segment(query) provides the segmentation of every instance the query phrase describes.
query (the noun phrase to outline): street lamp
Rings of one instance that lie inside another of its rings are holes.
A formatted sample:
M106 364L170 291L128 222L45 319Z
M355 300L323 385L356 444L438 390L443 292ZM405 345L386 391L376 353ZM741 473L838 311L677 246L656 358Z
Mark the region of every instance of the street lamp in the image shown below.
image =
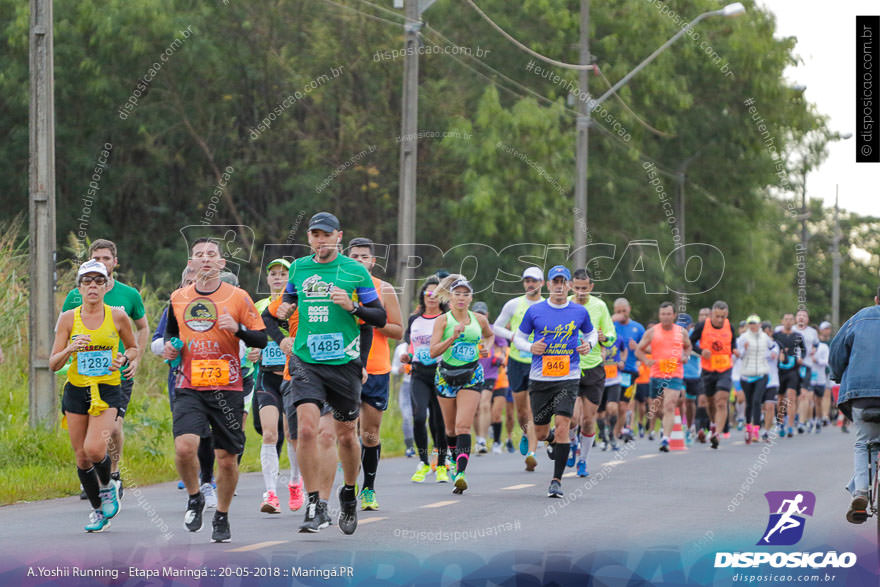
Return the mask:
M700 14L645 59L598 98L581 102L581 114L578 118L578 140L577 149L578 159L583 155L583 165L578 165L575 190L575 209L583 211L583 220L579 219L580 214L575 214L575 265L580 268L586 265L587 188L588 150L588 130L591 123L591 113L634 76L682 36L689 32L694 26L704 19L713 16L733 17L745 13L745 8L742 3L736 2L727 5L720 9ZM589 20L582 15L582 29ZM583 2L582 13L585 5L588 11L588 2ZM583 230L578 228L582 222ZM582 79L586 75L582 71ZM584 57L582 51L582 62Z

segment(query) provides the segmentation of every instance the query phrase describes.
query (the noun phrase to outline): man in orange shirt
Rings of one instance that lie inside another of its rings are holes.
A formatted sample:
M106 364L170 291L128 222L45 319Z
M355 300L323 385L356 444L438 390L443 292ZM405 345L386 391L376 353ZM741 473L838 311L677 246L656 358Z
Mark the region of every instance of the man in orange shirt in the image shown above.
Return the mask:
M194 533L201 529L205 500L199 489L199 467L197 456L200 437L206 436L209 429L213 438L218 467L217 482L218 503L213 522L212 542L228 542L230 538L228 511L238 480L238 456L243 450L245 435L242 425L244 410L243 384L239 355L239 340L244 341L248 347L265 348L267 341L264 324L249 295L244 291L220 280L220 272L226 264L216 241L202 237L193 243L188 264L197 274L195 284L174 291L168 308L164 358L173 360L180 356L173 409L173 429L177 470L189 495L184 521L187 529ZM174 345L172 338L182 342L182 347Z
M403 337L403 331L400 305L394 288L388 283L370 274L382 305L386 309L387 321L383 328L373 328L373 338L366 366L367 380L362 386L360 424L362 452L363 488L360 495L362 510L378 510L379 506L375 496L374 486L381 452L380 431L383 412L387 409L389 393L391 362L389 339L398 340ZM369 238L358 237L349 242L348 256L359 262L371 273L376 264L376 260L373 242Z
M669 452L669 441L674 423L674 412L680 395L685 389L683 377L683 366L687 361L691 352L691 344L686 330L674 322L676 317L672 302L662 302L659 311L659 323L648 330L636 349L636 357L650 368L650 396L652 401L651 412L657 412L662 401L664 437L658 449L662 452Z

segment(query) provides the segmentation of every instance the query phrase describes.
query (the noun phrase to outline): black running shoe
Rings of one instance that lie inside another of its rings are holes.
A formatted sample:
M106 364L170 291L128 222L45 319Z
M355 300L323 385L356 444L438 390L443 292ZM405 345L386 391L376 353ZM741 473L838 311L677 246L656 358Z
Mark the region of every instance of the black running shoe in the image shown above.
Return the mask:
M551 498L562 498L564 494L562 490L560 481L553 479L549 486L547 496Z
M197 532L202 529L203 521L202 515L205 505L205 500L200 492L196 497L189 497L186 511L184 521L185 528L191 532Z
M339 491L339 497L341 510L338 519L338 524L341 531L345 534L350 535L354 533L357 527L357 501L356 496L350 500L344 500L343 495L345 491L344 485Z
M325 502L317 502L315 503L308 503L306 506L305 519L304 523L300 526L299 533L316 533L320 530L329 526L331 521Z
M219 516L219 513L215 513L214 518L212 523L213 527L212 538L212 542L217 543L222 543L229 542L231 537L230 526L229 527L228 515Z

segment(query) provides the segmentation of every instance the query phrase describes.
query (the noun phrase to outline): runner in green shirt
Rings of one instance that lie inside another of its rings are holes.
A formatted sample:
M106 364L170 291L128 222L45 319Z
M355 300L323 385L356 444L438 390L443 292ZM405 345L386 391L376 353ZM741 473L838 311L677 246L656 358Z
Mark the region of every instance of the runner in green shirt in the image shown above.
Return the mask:
M370 327L383 327L387 317L369 273L360 263L340 254L339 249L342 237L339 221L333 214L321 212L314 215L309 222L308 239L313 255L295 260L289 271L289 280L277 317L287 319L295 306L300 314L290 362L293 400L297 408L298 432L297 450L308 499L304 523L299 530L314 533L329 524L326 496L319 496L320 481L317 436L320 412L325 401L333 411L338 441L338 451L344 474L344 483L339 492L341 509L338 522L342 533L352 534L357 528L357 503L355 487L360 465L360 449L355 424L360 412L361 390L372 333Z
M572 451L579 453L577 474L582 477L588 476L587 461L595 436L596 414L604 391L605 373L601 347L609 348L613 346L616 339L616 330L607 306L602 300L590 294L594 286L591 274L585 269L578 269L573 273L572 288L575 293L571 300L587 308L591 321L597 327L599 344L592 348L589 354L581 356L580 363L581 376L579 385L578 402L575 412L575 422L580 417L580 443L572 442ZM600 421L600 431L604 436L604 421ZM580 444L577 449L574 444Z

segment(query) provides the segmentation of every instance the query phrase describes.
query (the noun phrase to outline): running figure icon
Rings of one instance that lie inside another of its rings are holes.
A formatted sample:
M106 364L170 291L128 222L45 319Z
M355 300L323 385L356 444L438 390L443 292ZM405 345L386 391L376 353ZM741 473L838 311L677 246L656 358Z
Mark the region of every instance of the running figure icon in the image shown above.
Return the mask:
M794 499L783 501L779 509L776 513L782 514L774 527L764 536L763 541L769 544L769 539L771 535L777 532L781 535L784 531L801 526L801 522L791 516L795 514L803 514L807 509L806 505L802 508L798 506L803 502L803 494L798 493ZM786 512L783 511L787 504L788 508Z
M794 545L802 538L805 526L805 516L812 516L815 506L815 495L807 491L790 491L788 492L769 492L764 495L768 501L770 513L769 519L765 533L757 545Z

